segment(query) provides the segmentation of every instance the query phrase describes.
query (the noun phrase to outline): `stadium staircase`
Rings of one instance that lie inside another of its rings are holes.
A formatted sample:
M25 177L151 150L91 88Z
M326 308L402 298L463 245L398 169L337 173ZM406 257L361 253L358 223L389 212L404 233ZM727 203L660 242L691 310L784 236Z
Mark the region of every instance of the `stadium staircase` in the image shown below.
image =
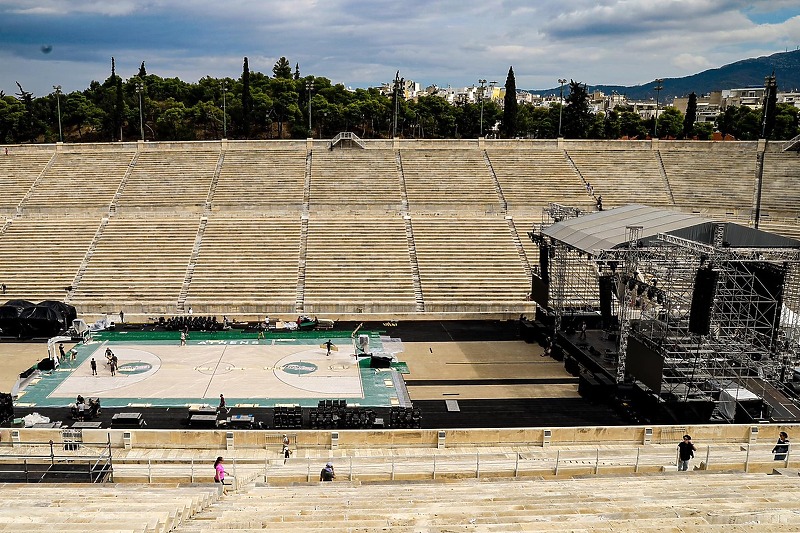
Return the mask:
M310 150L306 156L305 168L302 211L304 215L308 215L309 211L311 189L312 173L312 164L313 154Z
M56 160L57 153L53 152L52 156L33 182L23 198L19 203L16 211L15 218L21 216L23 213L23 207L28 198L30 198L35 190L37 185L43 177L47 174L48 170L52 167Z
M209 187L207 198L205 203L204 212L207 217L211 212L212 204L214 196L219 180L225 157L225 149L221 149L211 183Z
M306 261L308 245L308 223L309 211L311 188L313 152L309 150L306 156L303 197L303 202L301 220L300 249L298 259L298 270L296 288L295 311L300 312L304 310L306 272Z
M187 297L202 245L203 238L208 221L207 217L203 216L200 220L191 255L186 271L182 286L178 298L177 309L180 314L185 311ZM210 203L205 204L210 206Z
M408 197L403 168L402 157L400 151L398 150L395 155L396 155L396 162L398 174L398 177L400 181L400 188L402 200L402 209L403 213L408 213L409 207Z
M355 133L351 132L339 132L331 141L331 146L334 147L341 142L345 140L349 140L361 148L366 150L366 146L364 143Z
M755 222L756 211L759 200L759 190L762 189L765 181L763 176L764 170L766 153L763 151L758 151L756 155L756 163L755 178L753 182L752 195L752 205L750 206L752 215L751 218L751 222Z
M514 220L512 216L505 216L506 220L508 224L514 243L527 276L530 280L532 277L532 272L531 267L522 243L516 228Z
M580 179L584 188L586 187L587 182L585 178L578 168L574 161L566 150L563 150L563 154L567 162L574 172Z
M424 296L421 283L420 274L413 231L413 227L410 215L404 215L405 228L408 245L410 262L412 271L414 292L417 312L425 312Z
M109 207L109 216L115 216L118 201L124 190L130 176L137 163L140 153L137 151L133 156L119 185Z
M74 292L79 286L84 274L95 251L99 240L100 240L109 221L109 217L103 217L88 248L71 285L71 290L67 291L65 299L65 303L71 303L71 299Z
M308 231L309 225L308 214L302 214L301 220L300 250L298 260L298 270L296 291L295 311L300 312L304 311L305 299L306 267L307 263L308 237Z
M663 161L660 150L656 150L655 153L658 164L659 171L666 190L669 196L670 200L673 205L675 204L675 199L673 193L672 188L670 184Z
M483 158L489 172L491 174L495 190L502 205L503 212L507 212L508 207L508 203L505 197L500 183L493 167L489 156L486 150L482 150Z

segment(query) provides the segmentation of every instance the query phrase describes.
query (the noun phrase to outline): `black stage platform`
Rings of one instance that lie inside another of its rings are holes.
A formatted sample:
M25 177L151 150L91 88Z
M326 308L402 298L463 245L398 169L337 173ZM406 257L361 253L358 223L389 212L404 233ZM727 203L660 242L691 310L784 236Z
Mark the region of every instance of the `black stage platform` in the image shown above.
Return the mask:
M592 402L582 398L541 398L537 399L493 399L457 400L460 411L449 411L445 400L422 400L414 402L414 407L421 413L421 429L432 429L531 427L556 427L610 425L625 425L629 422L603 402ZM188 408L143 408L105 409L93 421L100 422L102 429L122 427L112 423L113 415L123 412L139 412L144 422L143 429L223 429L230 430L251 429L248 424L221 425L193 423L189 424ZM219 420L235 416L252 415L254 420L253 429L275 430L298 429L337 429L336 427L324 428L312 428L310 420L311 408L302 408L302 427L275 427L275 408L242 409L234 407L230 412L219 416ZM76 421L69 418L69 408L39 408L35 409L15 409L15 416L20 417L33 412L47 417L53 422L62 421L62 427L72 426ZM391 416L388 408L372 408L377 419L383 419L383 424L369 426L375 429L400 429L390 425Z

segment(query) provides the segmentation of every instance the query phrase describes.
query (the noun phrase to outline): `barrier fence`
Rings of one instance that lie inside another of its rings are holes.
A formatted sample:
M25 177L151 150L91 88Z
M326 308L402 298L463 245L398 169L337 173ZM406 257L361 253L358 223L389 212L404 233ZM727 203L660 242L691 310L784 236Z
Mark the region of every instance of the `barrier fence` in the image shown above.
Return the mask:
M318 480L320 469L329 461L333 463L338 481L462 478L556 476L659 472L677 470L678 459L676 447L669 445L650 445L635 447L532 447L509 452L483 451L468 453L433 450L413 450L413 455L394 453L375 456L311 455L286 459L272 452L249 450L238 455L232 450L225 451L226 468L233 479L240 483L253 480L276 483L298 481L313 482ZM101 475L105 473L110 480L153 483L160 482L210 482L213 478L213 460L220 450L208 450L208 457L170 458L134 458L122 453L113 458L110 445L103 447L77 446L71 442L18 443L16 449L0 445L0 463L5 473L13 472L29 480L41 474L41 465L48 465L48 472L76 474L79 465L83 465L87 481L96 482L104 480ZM769 472L774 468L788 468L792 460L792 450L788 446L785 452L773 453L774 443L698 446L689 468L698 470L753 471Z

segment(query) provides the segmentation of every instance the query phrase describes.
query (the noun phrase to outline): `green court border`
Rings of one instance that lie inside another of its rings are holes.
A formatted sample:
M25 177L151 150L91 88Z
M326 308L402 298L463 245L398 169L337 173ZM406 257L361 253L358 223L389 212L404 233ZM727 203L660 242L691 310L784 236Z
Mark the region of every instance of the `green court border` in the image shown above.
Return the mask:
M122 344L136 346L180 344L180 332L128 331L107 331L94 334L90 345L79 344L74 347L77 353L76 361L64 361L59 369L51 372L43 372L38 382L28 385L16 402L27 407L65 407L74 399L61 397L51 398L51 394L84 362L96 351L99 343L108 343L111 347ZM233 344L240 343L248 345L264 344L271 345L273 340L280 339L282 345L320 344L330 339L339 346L349 346L353 343L349 332L333 331L267 332L264 339L258 339L258 334L234 330L218 332L190 332L187 345L200 345L220 343ZM390 374L370 367L369 358L361 358L358 363L364 398L347 398L348 403L360 404L365 407L389 407L393 405L391 399L399 397L395 386L387 387L384 380L391 380ZM112 408L127 407L133 404L155 407L184 407L189 404L215 404L215 398L160 398L122 397L118 398L102 398L102 406ZM285 404L299 405L303 407L316 407L320 398L243 398L225 395L228 406L243 404L262 408ZM371 353L384 354L379 331L362 331L358 333L369 335ZM392 364L399 373L407 372L407 365L402 362Z

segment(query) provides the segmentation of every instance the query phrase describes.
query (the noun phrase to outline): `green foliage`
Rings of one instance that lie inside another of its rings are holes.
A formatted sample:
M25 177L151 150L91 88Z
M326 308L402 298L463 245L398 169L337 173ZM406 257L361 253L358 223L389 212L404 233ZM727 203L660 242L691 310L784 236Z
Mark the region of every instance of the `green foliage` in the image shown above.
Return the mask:
M517 129L518 107L516 89L515 75L512 67L510 67L508 73L505 85L504 107L501 128L503 135L507 138L514 138L517 134Z
M275 64L272 69L274 78L281 79L292 79L292 72L291 67L287 58L282 56Z
M239 132L240 131L241 138L248 139L250 135L250 124L253 108L250 86L250 71L247 57L245 57L243 64L242 82L241 103L241 116Z
M800 109L792 105L783 103L776 106L775 122L774 129L772 133L772 138L780 140L788 140L800 134Z
M704 122L700 123L696 123L694 126L694 136L699 140L711 140L714 131L714 127L712 123L708 122Z
M442 98L435 96L428 96L419 98L415 106L411 107L411 111L416 113L416 117L423 133L421 136L433 138L440 137L454 137L456 121L455 108L449 104ZM405 102L401 101L401 110L405 110L407 103ZM398 134L402 131L400 122L398 124ZM406 113L401 112L401 116Z
M117 76L115 82L115 101L113 109L113 128L112 133L115 137L118 131L119 133L119 140L122 140L123 135L122 130L124 122L124 118L126 113L126 105L123 90L123 83L121 78Z
M586 138L589 132L591 122L592 118L589 106L589 98L586 86L573 80L570 80L570 90L569 94L565 99L565 107L563 110L563 118L562 131L565 138Z
M684 118L683 129L682 133L684 138L691 138L694 134L694 128L697 117L697 96L693 91L688 98L687 106L687 110Z
M5 96L0 99L0 142L7 144L19 142L21 140L19 134L23 128L22 124L25 116L25 108L22 101L12 96Z
M285 57L276 63L272 76L250 70L246 57L240 79L205 77L194 83L147 73L143 62L135 76L125 81L114 71L104 82L92 81L87 89L60 96L64 142L102 142L140 138L138 82L143 84L142 103L145 137L150 140L197 140L218 139L223 136L223 121L237 137L258 139L305 138L308 134L308 103L305 82L313 79L312 122L314 137L329 138L341 131L353 131L363 138L388 138L392 135L393 106L391 96L383 94L376 88L350 90L325 78L310 76L299 78L299 64L292 69ZM644 138L652 131L632 109L619 108L593 115L590 111L586 86L571 81L563 110L558 106L517 105L513 68L509 68L504 107L491 100L483 101L483 132L490 135L499 123L504 136L521 136L529 138L556 138L560 111L563 111L562 133L569 138ZM397 134L406 138L477 138L480 133L481 102L451 104L438 96L421 96L415 101L399 100ZM16 95L0 95L0 143L54 142L58 137L57 104L55 93L36 98L21 87ZM720 131L744 140L759 138L763 124L761 110L730 107L718 117L717 125ZM710 139L712 124L695 124L691 131L687 130L690 119L667 107L659 118L659 136ZM778 104L775 113L774 139L788 139L798 134L798 109L787 104ZM223 119L222 81L226 84L225 101L227 116Z
M160 114L156 122L157 129L156 129L159 139L168 140L192 140L194 136L189 124L189 118L190 114L183 103L169 100Z
M674 139L682 135L684 127L684 116L677 108L669 107L661 112L658 118L658 137L664 139Z
M758 139L761 133L761 115L760 111L751 109L746 106L737 107L733 106L729 106L718 116L717 123L717 128L723 136L727 135L731 135L739 140L754 140Z
M648 133L648 131L640 115L631 109L624 109L619 115L618 121L619 125L619 131L622 137L625 137L629 139L642 139L646 137Z
M604 117L603 132L603 138L608 139L617 139L621 137L620 120L620 112L615 108L609 111Z

